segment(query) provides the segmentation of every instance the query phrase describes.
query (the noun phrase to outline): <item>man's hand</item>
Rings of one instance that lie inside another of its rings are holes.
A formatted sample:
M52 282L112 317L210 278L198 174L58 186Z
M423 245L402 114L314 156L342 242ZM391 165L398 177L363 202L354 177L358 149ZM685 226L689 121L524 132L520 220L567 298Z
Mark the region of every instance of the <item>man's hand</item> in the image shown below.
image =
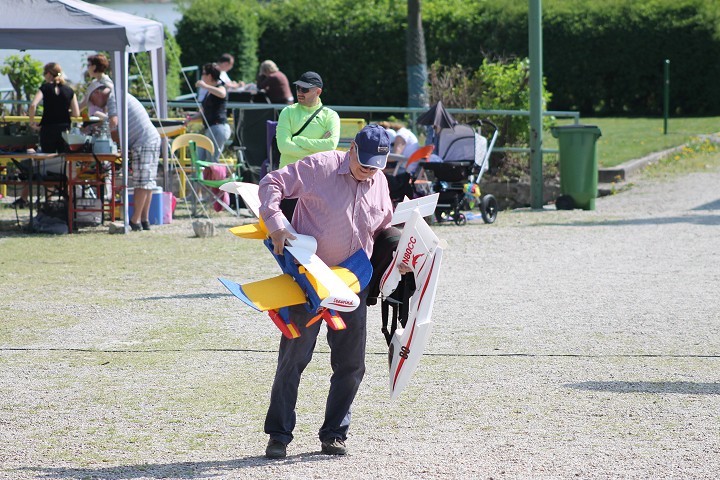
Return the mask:
M293 240L297 237L284 228L281 228L271 233L270 237L272 241L274 249L274 253L277 255L283 255L283 251L287 240Z
M412 272L412 268L407 265L403 263L399 263L397 267L401 275L406 275L404 274Z
M330 131L326 131L323 136L322 139L327 139L331 137L332 136L332 132Z

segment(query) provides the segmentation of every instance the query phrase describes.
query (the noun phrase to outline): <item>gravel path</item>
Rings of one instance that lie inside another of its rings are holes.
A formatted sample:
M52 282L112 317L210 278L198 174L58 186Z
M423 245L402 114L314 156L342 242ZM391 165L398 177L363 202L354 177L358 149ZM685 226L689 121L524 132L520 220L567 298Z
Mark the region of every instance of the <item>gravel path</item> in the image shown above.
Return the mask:
M720 301L720 172L706 172L667 181L640 181L629 191L597 200L597 211L502 211L495 225L437 226L436 233L449 242L435 309L436 326L428 350L409 388L393 404L388 400L385 343L379 331L379 310L371 310L367 374L354 408L347 458L321 456L317 439L329 379L328 348L322 340L301 386L297 431L286 461L268 461L262 457L266 440L261 428L274 368L277 335L266 318L246 311L214 281L214 275L246 279L267 276L262 249L222 233L204 243L207 261L185 260L182 251L153 253L154 243L188 251L204 240L192 239L187 221L151 231L144 247L152 252L136 267L159 273L144 287L133 284L133 265L103 273L118 283L98 300L85 300L80 293L98 288L98 275L85 275L68 291L48 293L46 298L29 302L12 295L14 285L44 277L0 278L6 301L0 312L7 320L0 340L0 479L288 478L507 479L550 478L717 478L720 467ZM51 256L57 242L46 243Z

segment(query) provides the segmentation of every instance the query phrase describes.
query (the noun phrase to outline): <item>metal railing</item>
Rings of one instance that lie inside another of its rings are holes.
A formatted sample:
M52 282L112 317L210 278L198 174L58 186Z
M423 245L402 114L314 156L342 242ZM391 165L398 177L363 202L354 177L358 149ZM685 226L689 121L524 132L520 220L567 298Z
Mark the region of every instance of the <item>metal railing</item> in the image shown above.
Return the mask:
M338 112L370 114L375 113L388 113L409 115L411 121L410 128L416 130L416 121L419 116L427 111L428 108L408 107L349 106L326 105L330 108ZM459 114L483 116L497 115L502 116L529 116L530 112L526 110L503 110L469 109L448 108L447 111L452 114ZM228 102L228 109L253 110L262 110L271 108L280 111L288 105L282 104L250 103L240 102ZM579 124L581 113L573 111L558 111L552 110L543 112L545 117L566 118L572 119L574 124ZM530 147L495 147L494 152L530 153ZM193 109L197 107L195 102L181 102L176 100L168 102L168 107L172 108ZM558 153L558 149L543 149L542 153Z
M410 128L416 129L416 118L428 110L427 108L409 107L352 106L326 105L331 109L343 113L375 114L376 113L408 115L411 119ZM497 115L502 116L529 116L530 112L526 110L501 110L467 109L448 108L447 111L452 114L459 114L483 116ZM249 103L243 102L228 102L227 109L252 110L261 110L272 109L279 111L286 107L286 104ZM572 119L575 125L580 123L580 113L573 111L558 111L552 110L543 112L545 117L566 118ZM193 110L198 108L198 103L194 101L189 101L184 98L178 98L168 102L168 107L186 110ZM496 147L494 151L501 152L530 153L530 148L520 147ZM1 99L0 104L28 104L29 102L22 100L11 100ZM558 149L543 149L542 153L558 153ZM144 106L153 106L149 100L140 100ZM192 71L197 70L198 67L184 67L184 70ZM194 93L182 97L192 97Z

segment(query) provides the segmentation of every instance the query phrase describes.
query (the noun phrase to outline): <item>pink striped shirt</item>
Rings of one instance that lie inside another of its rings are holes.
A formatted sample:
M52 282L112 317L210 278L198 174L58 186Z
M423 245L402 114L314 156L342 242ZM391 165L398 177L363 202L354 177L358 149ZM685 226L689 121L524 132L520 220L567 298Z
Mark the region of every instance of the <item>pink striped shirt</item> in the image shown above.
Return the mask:
M317 254L328 266L337 265L362 248L370 259L375 234L389 225L393 211L387 181L382 172L378 172L366 181L358 182L350 173L350 153L334 150L315 154L266 175L259 183L260 213L270 233L282 228L282 213L279 207L280 200L284 198L298 198L292 224L297 232L315 237L318 243Z

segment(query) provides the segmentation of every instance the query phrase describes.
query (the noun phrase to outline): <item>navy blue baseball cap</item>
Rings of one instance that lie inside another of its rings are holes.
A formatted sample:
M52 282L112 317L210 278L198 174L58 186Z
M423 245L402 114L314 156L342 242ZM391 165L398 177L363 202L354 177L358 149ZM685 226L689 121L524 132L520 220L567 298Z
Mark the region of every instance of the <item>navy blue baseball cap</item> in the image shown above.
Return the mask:
M379 169L385 168L390 150L390 146L391 142L390 137L384 128L376 124L370 124L363 128L355 137L355 143L357 146L358 160L361 165L365 167Z

